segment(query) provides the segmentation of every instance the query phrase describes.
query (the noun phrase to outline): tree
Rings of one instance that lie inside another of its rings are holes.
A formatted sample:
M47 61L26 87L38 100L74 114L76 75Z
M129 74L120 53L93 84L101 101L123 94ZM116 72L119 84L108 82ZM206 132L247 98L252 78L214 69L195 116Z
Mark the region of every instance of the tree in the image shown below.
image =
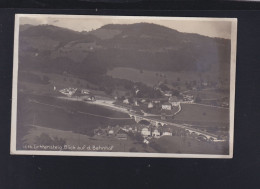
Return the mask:
M66 140L62 138L54 137L55 138L50 137L47 133L43 133L39 136L38 136L35 138L36 144L41 145L55 145L64 146L66 144Z
M113 91L113 89L108 87L104 89L105 93L109 95L111 95Z
M164 84L160 85L161 90L165 91L170 89L169 88L169 87Z
M172 89L172 95L175 96L179 96L180 94L180 92L178 90Z
M143 137L140 133L136 133L135 135L135 139L139 142L142 143L143 141Z
M44 75L42 79L42 83L45 84L49 84L50 82L49 81L49 77Z
M200 96L198 95L195 99L196 104L197 103L200 103L202 100Z

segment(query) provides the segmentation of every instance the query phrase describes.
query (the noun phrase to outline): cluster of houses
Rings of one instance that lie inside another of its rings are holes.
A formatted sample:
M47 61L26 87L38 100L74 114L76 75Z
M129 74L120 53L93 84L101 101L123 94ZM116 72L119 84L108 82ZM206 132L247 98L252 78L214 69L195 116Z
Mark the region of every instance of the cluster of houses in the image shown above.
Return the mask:
M72 88L68 87L70 88L61 89L59 92L65 95L70 97L75 94L75 93L77 90L77 88Z
M137 98L132 100L129 100L129 98L126 98L121 102L127 106L130 106L135 110L141 109L146 110L149 112L153 112L153 110L158 110L153 113L157 114L155 112L159 113L159 111L172 111L174 108L179 106L181 101L178 97L174 96L170 96L172 97L165 97L154 99Z
M188 95L182 94L182 98L183 98L182 102L187 103L194 103L194 97L192 95Z
M67 88L59 90L59 92L69 97L75 96L76 97L80 97L82 100L87 101L95 101L95 96L91 94L91 92L90 91L86 89L70 88Z
M127 134L121 127L117 125L118 126L113 127L109 126L106 128L99 128L94 130L94 135L97 136L105 136L114 137L121 140L127 140Z
M149 143L149 139L155 138L159 138L163 136L172 136L173 134L173 132L171 128L167 126L160 126L158 127L150 125L126 125L122 127L118 126L113 127L109 126L108 127L103 129L101 128L95 129L94 131L94 135L97 136L104 136L113 137L122 140L127 140L128 136L128 133L136 134L137 133L141 134L141 135L144 139L144 143Z
M126 97L120 102L126 105L124 106L130 106L133 108L138 109L138 107L149 112L151 112L154 108L158 111L157 113L162 110L167 112L168 111L172 111L173 109L177 110L173 107L179 107L181 102L186 103L192 103L194 102L194 98L192 95L188 95L180 93L177 97L171 90L162 90L160 87L160 83L159 86L153 88L156 90L159 90L163 96L159 98L137 98L132 96L130 97ZM135 93L137 94L141 91L136 87L135 89ZM115 99L117 100L119 99L116 95Z

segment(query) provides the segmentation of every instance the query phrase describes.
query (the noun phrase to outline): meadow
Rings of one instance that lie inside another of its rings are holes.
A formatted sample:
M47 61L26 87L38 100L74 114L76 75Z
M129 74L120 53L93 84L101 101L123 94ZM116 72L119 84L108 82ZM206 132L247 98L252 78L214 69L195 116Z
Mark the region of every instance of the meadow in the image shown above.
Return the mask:
M214 143L205 142L199 141L195 139L187 137L173 136L164 136L157 140L154 140L155 144L159 148L161 148L161 152L168 153L176 153L197 154L220 154L225 155L229 153L228 142Z
M20 118L24 120L23 124L32 124L50 128L62 130L67 131L72 131L78 133L89 135L93 135L93 130L99 127L103 128L109 125L114 126L118 124L130 124L135 122L130 119L126 119L118 120L110 119L84 114L79 112L84 112L97 115L115 118L130 118L127 114L116 111L111 110L100 106L88 104L83 102L62 100L57 98L37 95L24 95L24 94L20 96L19 100L23 101L23 106L19 106L19 115L17 123L21 123L19 119ZM19 130L19 126L17 129Z
M196 104L181 104L182 108L182 111L180 112L175 116L173 121L180 124L185 124L188 126L207 131L208 132L213 133L217 135L228 135L229 129L229 109L221 108L217 107L213 107Z

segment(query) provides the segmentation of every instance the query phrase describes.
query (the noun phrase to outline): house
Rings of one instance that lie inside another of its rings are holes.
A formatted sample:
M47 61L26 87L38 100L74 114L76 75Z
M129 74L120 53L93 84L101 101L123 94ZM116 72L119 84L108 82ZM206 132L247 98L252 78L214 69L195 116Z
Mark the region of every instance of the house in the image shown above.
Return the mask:
M152 131L152 136L156 138L160 137L160 133L158 129L157 128L153 128Z
M127 136L126 132L121 129L119 129L116 134L116 138L120 140L127 140Z
M99 128L94 130L94 135L99 136L103 136L107 134L106 130Z
M108 129L108 135L111 135L109 136L114 135L114 131L111 127L111 129Z
M81 94L90 94L90 91L86 89L81 89Z
M95 96L91 96L91 100L94 101L95 101Z
M59 92L67 96L71 97L77 90L77 88L66 88L59 91Z
M145 138L143 142L146 144L149 144L149 141L146 139Z
M144 99L142 99L141 102L144 103L147 101Z
M106 130L107 130L108 135L111 136L115 135L115 128L114 128L110 126L108 126Z
M153 103L151 101L150 103L149 101L148 106L149 109L154 107Z
M168 102L166 102L162 104L162 109L165 110L171 110L172 109L172 105Z
M169 101L168 102L173 106L179 106L180 103L179 102L177 97L175 96L171 96L170 98L169 96Z
M159 104L161 101L158 99L151 101L156 104Z
M143 127L141 130L141 134L144 138L145 137L151 136L151 132L149 128L147 127Z
M85 101L95 101L95 96L91 95L87 95L85 96L84 96L81 98Z
M164 126L162 129L162 136L172 136L172 129L169 127L168 126Z
M124 99L123 102L125 104L129 104L129 99Z
M205 81L203 81L202 83L202 87L203 85L204 87L208 86L208 83Z
M134 100L134 106L139 106L139 102L136 100Z
M127 125L123 127L122 130L126 132L136 132L137 131L137 127L133 125Z
M172 92L170 91L165 91L164 94L165 96L170 97L172 96Z

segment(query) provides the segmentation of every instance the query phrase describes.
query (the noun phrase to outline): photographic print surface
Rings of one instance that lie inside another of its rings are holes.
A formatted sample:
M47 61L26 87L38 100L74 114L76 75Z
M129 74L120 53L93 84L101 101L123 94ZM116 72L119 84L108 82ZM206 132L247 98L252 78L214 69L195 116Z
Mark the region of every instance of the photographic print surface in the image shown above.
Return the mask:
M235 75L237 20L233 18L195 18L161 17L92 16L66 15L39 15L17 14L15 20L15 28L11 141L11 154L46 155L108 156L145 157L179 157L202 158L232 158L233 154Z

